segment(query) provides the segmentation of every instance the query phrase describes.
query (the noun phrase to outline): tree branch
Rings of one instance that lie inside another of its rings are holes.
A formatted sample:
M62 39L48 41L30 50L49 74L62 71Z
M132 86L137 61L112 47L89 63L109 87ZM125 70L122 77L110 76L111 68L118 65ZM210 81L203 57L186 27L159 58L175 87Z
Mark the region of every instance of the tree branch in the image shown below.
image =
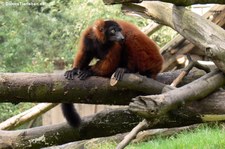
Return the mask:
M122 149L126 147L132 139L134 139L139 132L143 130L148 128L149 127L148 122L144 119L143 121L138 124L138 125L133 128L129 134L125 136L123 140L117 145L116 149Z

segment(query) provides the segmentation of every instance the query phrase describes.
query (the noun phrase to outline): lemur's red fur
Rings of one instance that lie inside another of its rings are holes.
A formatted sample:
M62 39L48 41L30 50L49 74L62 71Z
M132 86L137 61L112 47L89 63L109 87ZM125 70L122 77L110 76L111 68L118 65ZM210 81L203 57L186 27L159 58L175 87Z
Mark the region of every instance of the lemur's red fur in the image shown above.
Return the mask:
M140 31L137 27L130 23L120 20L112 20L119 24L122 29L122 33L125 38L123 45L121 45L117 42L115 42L103 59L97 62L98 63L90 68L96 75L101 76L110 76L117 68L122 66L127 68L131 72L139 72L140 74L147 75L149 74L154 80L156 76L160 71L162 67L163 59L159 52L159 48L150 38ZM81 38L78 52L74 60L73 68L79 68L84 66L80 66L81 60L87 53L83 49L88 46L84 44L84 38L92 38L97 40L103 44L105 41L105 36L102 31L104 28L104 20L97 20L94 25L86 29L82 35ZM126 62L125 66L120 62ZM85 63L90 63L90 60Z
M124 21L118 20L117 21L122 28L122 32L125 38L123 50L125 50L126 51L123 58L127 57L127 67L129 71L134 72L138 72L142 74L146 75L146 73L150 73L150 76L155 79L157 74L159 73L162 68L163 60L162 56L160 55L158 46L146 35L140 31L137 27L130 23Z

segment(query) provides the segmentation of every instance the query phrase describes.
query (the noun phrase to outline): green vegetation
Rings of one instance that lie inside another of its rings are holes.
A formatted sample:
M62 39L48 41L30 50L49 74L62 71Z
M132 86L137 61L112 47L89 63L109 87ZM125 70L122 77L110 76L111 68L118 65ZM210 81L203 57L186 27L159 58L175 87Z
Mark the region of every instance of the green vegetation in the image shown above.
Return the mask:
M187 131L168 137L162 137L160 136L153 138L147 142L136 144L132 144L125 148L127 149L223 149L225 145L225 139L224 141L225 134L224 130L225 129L220 126L216 125L212 126L211 127L206 124L192 131ZM87 146L91 148L90 149L94 148L103 149L112 149L116 147L116 143L114 142L104 142L101 144L97 144L93 145L93 143Z
M163 47L167 42L171 40L175 37L176 33L173 29L172 29L168 27L164 26L159 30L155 32L155 33L150 36L150 38L154 40L160 47Z

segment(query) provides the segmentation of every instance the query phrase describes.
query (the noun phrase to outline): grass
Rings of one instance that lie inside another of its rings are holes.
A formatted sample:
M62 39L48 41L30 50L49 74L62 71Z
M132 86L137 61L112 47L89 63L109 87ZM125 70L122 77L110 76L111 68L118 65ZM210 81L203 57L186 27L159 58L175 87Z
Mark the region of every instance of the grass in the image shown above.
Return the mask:
M147 149L151 148L158 149L223 149L225 146L225 135L224 130L218 127L208 127L204 126L204 127L199 128L191 132L186 132L188 131L175 135L176 136L171 136L167 138L158 137L148 142L130 146L129 148L131 149L138 148Z
M128 149L224 149L225 145L225 131L221 126L217 125L210 126L204 125L192 131L185 131L181 133L176 134L172 136L166 137L161 137L159 136L152 139L147 142L140 143L136 144L132 144L125 148ZM116 147L116 143L111 141L112 142L103 142L99 144L91 145L96 149L113 149Z

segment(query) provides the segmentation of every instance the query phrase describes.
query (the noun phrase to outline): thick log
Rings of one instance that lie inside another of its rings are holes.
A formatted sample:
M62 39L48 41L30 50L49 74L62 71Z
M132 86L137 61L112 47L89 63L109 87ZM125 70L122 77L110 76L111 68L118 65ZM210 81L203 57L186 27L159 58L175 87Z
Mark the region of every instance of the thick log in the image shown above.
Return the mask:
M181 35L177 35L177 37L176 37L165 45L165 46L161 48L162 54L164 58L165 63L163 65L163 71L171 70L173 68L177 66L177 62L176 60L178 56L183 55L188 53L195 54L201 57L201 58L205 58L205 54L203 50L200 49L188 41L183 37ZM223 5L215 5L207 12L203 15L204 18L210 20L214 23L220 26L224 29L225 25L225 6Z
M142 118L139 117L130 111L126 108L121 108L117 109L111 110L106 110L92 116L84 118L81 125L80 129L75 129L69 126L65 123L54 125L48 126L44 126L28 129L19 130L11 131L0 131L0 148L4 149L13 148L39 148L49 146L64 144L68 142L79 140L89 139L91 138L108 136L129 131L140 122ZM225 91L221 91L223 90L217 92L210 95L202 100L183 106L178 109L173 111L161 118L159 122L150 128L162 128L177 127L199 123L204 122L204 118L208 115L225 115L225 101L224 99L225 95ZM219 120L225 120L224 118Z
M58 145L77 140L89 139L92 138L112 135L123 132L127 132L135 126L141 118L132 113L125 108L121 108L114 110L106 110L97 114L96 115L84 118L82 121L81 127L78 129L73 128L69 126L65 123L49 126L44 126L28 129L19 130L11 131L0 131L0 148L40 148L46 146Z
M139 95L153 94L157 94L161 93L163 89L172 88L162 83L170 84L178 75L182 71L176 71L172 73L171 72L160 74L157 79L163 83L147 78L143 76L132 74L125 74L122 80L115 86L110 86L108 78L95 77L91 77L84 81L78 79L70 80L65 79L62 73L48 74L21 73L0 73L0 102L16 102L14 103L23 102L50 102L54 103L67 102L81 103L100 104L113 104L122 105L130 103L130 99ZM202 71L194 71L187 76L183 83L187 83L196 79L203 75Z
M225 72L225 45L223 41L225 41L225 31L220 27L198 15L183 7L178 7L174 5L168 3L158 2L147 2L145 1L140 4L136 5L137 4L127 4L122 8L130 11L134 11L139 14L145 17L153 19L160 23L171 27L178 32L188 40L198 47L204 51L206 56L212 59L213 61L221 71ZM157 11L159 10L165 10L163 11Z
M160 93L165 84L159 83L158 82L139 75L140 76L132 75L125 75L123 81L117 86L111 87L109 84L109 79L105 78L97 77L91 77L84 81L78 79L70 80L66 80L62 74L42 74L20 73L2 73L0 76L0 85L1 93L0 91L1 102L63 102L69 102L101 104L111 104L115 103L120 104L124 104L129 103L130 99L136 96L141 93L143 94L150 93L150 90L147 92L148 84L151 84L149 89L153 89L153 93ZM146 81L148 82L146 85Z
M163 2L172 3L176 5L183 6L187 6L195 4L206 4L210 3L225 4L224 0L144 0L145 1L159 1ZM123 3L121 4L126 3L139 3L143 1L143 0L104 0L102 1L106 4L119 4Z
M225 85L225 76L222 72L214 71L184 86L165 93L159 95L139 96L133 99L133 102L130 103L130 110L148 119L149 118L158 118L166 114L170 111L175 109L184 104L188 102L198 100L203 98L207 96L216 90Z
M127 133L119 133L121 134L117 134L112 136L105 137L93 138L93 139L77 141L68 143L61 145L48 147L42 148L40 149L84 149L89 148L87 149L91 148L93 149L101 147L99 145L99 144L105 142L116 142L114 143L121 141L125 135Z

